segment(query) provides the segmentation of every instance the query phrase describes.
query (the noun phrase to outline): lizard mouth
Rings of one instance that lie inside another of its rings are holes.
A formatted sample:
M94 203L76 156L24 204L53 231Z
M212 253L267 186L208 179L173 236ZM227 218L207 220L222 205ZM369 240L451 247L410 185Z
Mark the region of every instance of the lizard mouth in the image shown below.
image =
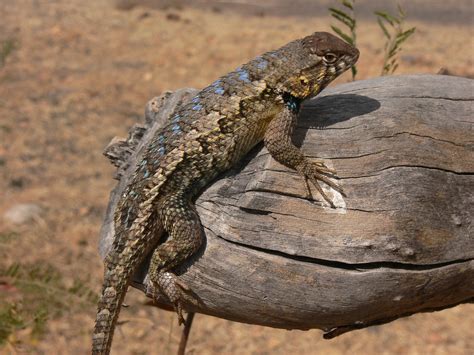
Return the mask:
M341 60L336 66L336 70L337 74L338 75L342 73L353 66L357 61L359 56L359 55L358 51L354 56L344 56Z
M346 64L348 67L352 67L357 61L359 57L360 53L360 52L357 48L353 48L354 50L352 54L353 55L347 55L343 57L344 62L346 62Z

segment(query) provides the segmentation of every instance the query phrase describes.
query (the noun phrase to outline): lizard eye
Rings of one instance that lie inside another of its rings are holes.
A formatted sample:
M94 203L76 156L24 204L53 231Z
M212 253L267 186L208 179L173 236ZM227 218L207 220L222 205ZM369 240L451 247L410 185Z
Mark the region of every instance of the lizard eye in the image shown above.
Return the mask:
M336 62L338 58L335 54L331 53L328 53L323 56L323 61L328 64L332 64Z

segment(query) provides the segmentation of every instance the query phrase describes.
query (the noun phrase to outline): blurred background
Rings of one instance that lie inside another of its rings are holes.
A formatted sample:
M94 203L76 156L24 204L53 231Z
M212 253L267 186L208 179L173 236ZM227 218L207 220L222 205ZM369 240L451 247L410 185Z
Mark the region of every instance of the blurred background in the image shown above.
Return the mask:
M201 88L255 56L315 31L331 31L330 25L343 26L329 14L328 7L342 7L337 0L202 1L116 0L0 0L0 354L87 354L102 277L102 263L97 253L98 234L110 190L114 187L113 168L102 155L102 150L114 136L126 136L128 128L141 119L147 100L168 90L184 87ZM188 346L190 354L474 354L474 305L463 305L442 312L415 315L389 324L350 333L333 340L323 340L321 331L288 331L235 323L202 315L196 316ZM407 14L403 25L405 29L416 27L415 33L403 43L397 58L397 74L437 72L474 78L473 0L406 0L399 2ZM180 334L175 314L148 306L145 296L132 289L124 302L130 306L122 311L113 346L114 354L175 354ZM373 13L376 9L398 14L395 1L356 0L357 45L361 52L357 80L379 76L383 65L385 39ZM335 84L350 81L351 73L345 73Z

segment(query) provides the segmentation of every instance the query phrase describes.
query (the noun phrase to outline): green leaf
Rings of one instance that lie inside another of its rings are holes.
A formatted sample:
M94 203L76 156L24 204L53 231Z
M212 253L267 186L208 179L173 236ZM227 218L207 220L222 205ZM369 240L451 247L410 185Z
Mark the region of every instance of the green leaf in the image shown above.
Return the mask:
M396 55L401 49L400 47L394 46L390 49L388 57L390 58Z
M18 263L14 263L6 270L5 274L6 276L15 277L19 271L20 267L20 264Z
M392 75L398 67L398 63L394 63L396 64L392 67L391 72Z
M357 74L357 68L355 65L351 67L352 76L352 80L354 81Z
M47 320L49 319L49 315L47 309L43 308L39 308L35 313L33 319L32 329L31 334L33 338L38 339L45 333Z
M346 0L342 0L342 4L346 7L352 10L353 10L353 1L352 3Z
M379 11L374 11L375 15L380 17L384 19L388 22L390 23L390 25L394 26L394 23L398 23L398 19L397 19L389 14L385 12Z
M353 28L355 24L355 20L351 17L342 11L334 8L330 8L333 18L334 17L340 21L346 24L349 28Z
M352 45L353 45L353 39L351 37L344 33L338 27L331 25L331 27L334 31L335 32L342 38L347 42Z
M342 16L347 18L348 19L352 20L352 18L347 14L341 10L340 10L336 8L330 8L330 11L334 13L336 13Z
M415 27L412 28L397 35L396 42L397 46L398 45L402 43L408 39L415 31Z
M405 18L406 14L400 4L398 2L397 6L399 14L399 18L401 19Z
M10 55L11 55L14 50L17 49L18 45L16 40L10 38L0 43L0 66L1 68L4 64L5 66L6 58Z
M391 38L390 34L380 18L377 18L377 21L384 34L387 39L390 39Z
M0 346L7 342L9 337L14 331L26 328L25 327L25 323L17 308L17 304L3 304L0 308Z
M341 16L337 14L335 14L331 15L339 21L343 23L352 30L354 27L354 22L351 22L346 19L347 18L341 17Z

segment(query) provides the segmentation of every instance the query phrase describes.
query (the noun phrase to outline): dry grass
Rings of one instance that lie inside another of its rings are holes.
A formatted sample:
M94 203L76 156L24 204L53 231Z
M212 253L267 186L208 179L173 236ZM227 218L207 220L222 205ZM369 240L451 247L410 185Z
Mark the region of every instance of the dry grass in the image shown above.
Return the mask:
M166 11L135 7L129 11L121 11L105 0L84 3L78 0L41 2L30 0L11 1L1 3L0 41L15 41L15 50L9 52L0 71L0 215L15 203L34 202L45 209L41 219L24 227L0 225L4 238L0 238L0 265L3 269L15 262L28 265L45 263L60 271L65 288L77 279L96 291L100 286L102 265L96 250L97 238L109 191L114 185L113 170L100 152L114 135L123 136L131 125L142 116L144 105L149 98L165 90L183 87L201 87L256 55L316 30L329 29L330 17L311 18L243 17L237 14L208 12L192 9ZM329 341L322 340L320 331L286 331L234 323L201 315L196 316L189 349L192 354L244 353L255 354L319 353L330 354L356 353L379 354L466 354L474 352L474 342L471 331L473 305L466 305L438 313L419 315L384 326L360 331ZM451 25L437 25L407 21L407 26L417 26L417 32L405 46L398 73L435 73L443 66L459 75L473 75L472 51L471 28ZM125 301L132 306L123 311L114 344L116 354L175 353L179 334L173 314L144 306L144 296L132 290ZM7 353L64 354L86 354L96 306L91 303L89 307L65 306L61 314L51 314L42 337L32 337L31 327L13 332L3 350ZM375 23L361 22L359 36L361 53L359 79L378 76L382 61L382 36ZM0 285L3 300L25 303L25 295L8 280L1 278ZM351 74L346 74L338 82L348 81Z

